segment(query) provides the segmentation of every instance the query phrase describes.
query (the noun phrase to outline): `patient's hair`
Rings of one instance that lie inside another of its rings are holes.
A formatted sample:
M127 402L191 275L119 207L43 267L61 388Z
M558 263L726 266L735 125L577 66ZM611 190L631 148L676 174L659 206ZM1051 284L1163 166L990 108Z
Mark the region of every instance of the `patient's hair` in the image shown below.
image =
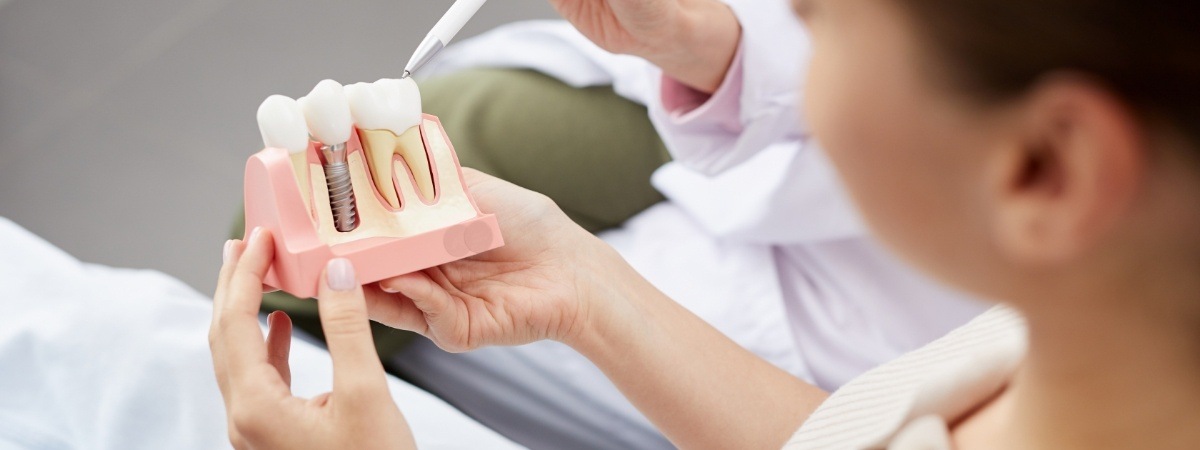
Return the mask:
M1093 76L1122 98L1148 123L1167 125L1187 135L1194 144L1200 143L1200 0L899 0L911 15L918 30L932 43L935 59L948 63L949 81L974 97L986 100L1009 100L1028 90L1044 75L1057 70L1069 70Z

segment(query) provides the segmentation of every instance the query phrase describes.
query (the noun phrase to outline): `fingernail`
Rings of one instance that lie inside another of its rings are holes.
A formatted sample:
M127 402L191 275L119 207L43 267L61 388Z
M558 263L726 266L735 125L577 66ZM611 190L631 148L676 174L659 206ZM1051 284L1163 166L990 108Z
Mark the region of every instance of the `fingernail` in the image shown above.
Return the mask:
M327 281L329 288L335 291L348 291L352 290L356 287L355 272L353 266L348 259L341 258L336 258L329 261L326 269Z
M232 258L234 240L227 240L224 245L222 253L223 263L228 263Z
M255 227L251 232L247 242L250 244L254 244L261 235L261 227Z
M268 315L268 323L271 328L275 328L283 319L286 314L285 312L277 310L278 311L274 311Z
M395 289L388 285L382 284L378 285L382 291L386 293L398 293L399 291Z

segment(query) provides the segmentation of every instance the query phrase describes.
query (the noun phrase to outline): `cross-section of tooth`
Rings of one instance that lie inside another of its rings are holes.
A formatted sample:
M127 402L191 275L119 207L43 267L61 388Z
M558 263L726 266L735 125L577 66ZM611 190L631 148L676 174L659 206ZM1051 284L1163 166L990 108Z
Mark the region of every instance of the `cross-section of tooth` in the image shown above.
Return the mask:
M397 193L403 207L398 211L389 207L385 201L365 200L374 197L371 172L365 151L357 151L350 154L347 162L353 181L355 197L362 200L356 204L362 219L359 227L350 232L339 232L328 218L332 212L330 206L315 202L315 216L319 219L318 232L323 242L334 245L352 242L370 237L410 237L449 227L477 217L479 213L471 201L461 177L460 170L448 138L436 120L426 115L413 132L421 136L437 180L437 201L423 201L412 182L405 179L398 183ZM398 176L406 171L406 164L399 158L394 158L394 171ZM314 196L320 198L327 191L318 183L314 183ZM392 136L389 130L375 130Z
M289 153L301 195L307 208L310 200L310 191L307 158L307 151L309 144L308 130L303 112L296 100L280 95L272 95L261 104L257 112L257 120L265 147L286 149Z
M358 126L360 140L369 157L371 171L376 187L393 207L399 207L401 202L397 187L393 183L393 175L407 183L407 174L397 174L393 172L393 156L399 154L412 175L421 198L430 203L436 195L432 172L418 126L421 122L421 100L418 87L412 79L381 79L372 84L360 83L346 87L352 114Z

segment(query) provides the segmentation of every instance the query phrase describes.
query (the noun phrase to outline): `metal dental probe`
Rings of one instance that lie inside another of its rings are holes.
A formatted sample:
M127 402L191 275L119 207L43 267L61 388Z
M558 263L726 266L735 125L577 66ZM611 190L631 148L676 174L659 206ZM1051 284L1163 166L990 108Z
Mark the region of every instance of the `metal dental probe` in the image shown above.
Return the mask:
M447 45L484 4L486 0L457 0L434 26L418 47L406 65L402 78L407 78L427 62Z
M345 143L331 145L322 145L320 150L324 160L323 167L326 178L331 209L337 231L342 232L348 232L354 230L357 225L357 220L353 188L347 162Z

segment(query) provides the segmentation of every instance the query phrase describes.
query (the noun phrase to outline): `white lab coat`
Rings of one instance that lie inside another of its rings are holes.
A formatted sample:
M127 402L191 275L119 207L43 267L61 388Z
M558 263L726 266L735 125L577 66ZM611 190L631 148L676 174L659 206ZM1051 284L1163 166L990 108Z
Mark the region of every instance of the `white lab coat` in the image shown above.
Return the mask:
M933 283L895 260L870 237L840 185L834 169L806 131L798 112L800 80L811 46L786 0L730 1L743 26L740 54L740 86L722 86L712 101L734 102L737 108L678 115L666 110L660 98L660 71L639 58L609 54L594 45L563 21L543 21L512 24L449 48L426 72L436 74L479 66L535 69L577 87L611 85L618 94L645 105L675 160L655 172L651 182L669 199L632 219L621 228L600 235L657 287L747 348L785 370L831 391L867 370L929 342L984 311L983 304ZM653 429L585 359L559 344L543 343L515 349L498 349L454 357L440 357L430 345L407 356L411 371L437 371L431 385L484 423L506 433L520 432L521 420L508 406L530 408L528 419L547 416L538 403L570 402L576 414L592 405L598 410L563 433L595 434L597 445L623 435L648 435ZM507 398L481 399L502 394L472 391L467 399L453 396L473 383L487 383L510 372L526 373L531 366L541 376ZM667 447L664 441L643 437L621 442L628 447ZM516 439L554 447L566 441L541 441L535 434ZM732 100L721 93L738 92Z

